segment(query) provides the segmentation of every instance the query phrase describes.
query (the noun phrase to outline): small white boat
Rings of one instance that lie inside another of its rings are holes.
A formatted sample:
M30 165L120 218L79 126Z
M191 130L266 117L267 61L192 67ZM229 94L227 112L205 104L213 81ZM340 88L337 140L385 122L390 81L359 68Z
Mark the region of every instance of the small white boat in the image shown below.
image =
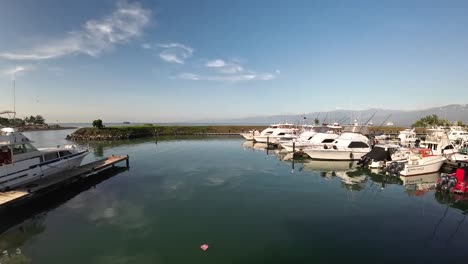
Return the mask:
M384 168L389 161L406 161L411 153L410 149L402 147L398 145L392 144L385 144L381 145L375 145L373 149L369 153L365 154L362 158L358 163L359 165L373 169L379 169Z
M434 155L430 149L424 148L417 149L413 149L407 161L403 162L393 162L387 165L387 170L393 173L397 173L404 176L411 176L431 173L438 172L442 166L446 159L446 158L440 155ZM392 169L392 165L394 168L398 163L402 164L396 170Z
M344 127L342 134L337 138L329 145L326 144L321 147L317 147L307 148L303 150L309 157L313 159L326 160L359 160L367 153L371 150L369 139L363 134L368 134L368 127L360 125L350 125Z
M78 167L81 163L84 157L88 154L88 150L80 150L74 145L69 145L61 147L42 149L38 149L33 146L31 141L21 133L12 128L0 128L0 190L5 190L29 183L29 182Z
M454 142L459 140L463 142L468 141L468 132L464 129L462 127L456 126L452 126L451 128L450 126L450 130L448 133L448 137L450 141Z

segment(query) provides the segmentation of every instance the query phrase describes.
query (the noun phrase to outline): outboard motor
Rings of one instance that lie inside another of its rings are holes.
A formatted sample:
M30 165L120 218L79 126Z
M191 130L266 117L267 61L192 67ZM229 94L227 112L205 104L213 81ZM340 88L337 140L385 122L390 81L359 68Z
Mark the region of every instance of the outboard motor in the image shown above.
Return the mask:
M445 185L445 187L444 191L447 192L451 192L456 185L457 183L457 178L453 176L451 176L448 180L447 185Z
M397 164L397 162L393 162L389 164L382 170L385 172L387 172L392 173L392 172L394 168Z
M358 162L357 165L359 165L363 167L367 167L370 163L372 160L371 158L367 156L363 156Z
M442 174L436 185L436 189L440 191L441 190L446 189L445 187L447 184L449 180L450 176L451 175L446 174Z
M403 170L405 165L403 163L399 163L395 161L391 163L384 169L384 171L389 173L393 175L399 175L400 171Z

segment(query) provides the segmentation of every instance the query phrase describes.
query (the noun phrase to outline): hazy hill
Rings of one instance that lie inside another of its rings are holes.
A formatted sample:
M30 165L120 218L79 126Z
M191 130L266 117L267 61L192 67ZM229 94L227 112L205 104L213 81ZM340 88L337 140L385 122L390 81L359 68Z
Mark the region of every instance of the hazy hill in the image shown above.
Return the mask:
M462 105L450 105L420 110L405 111L401 110L379 109L372 109L356 111L350 110L337 110L329 112L314 112L305 114L306 120L304 120L304 115L283 115L261 116L243 118L216 120L210 120L210 122L219 123L263 123L267 124L286 121L294 123L303 122L312 123L317 116L320 120L320 121L329 123L336 122L346 123L350 122L350 117L360 120L360 123L364 123L371 119L374 125L379 125L387 119L385 123L389 121L399 126L408 126L410 125L422 117L433 114L437 115L441 118L445 118L451 121L461 120L465 123L468 123L468 104ZM371 116L375 113L374 117Z

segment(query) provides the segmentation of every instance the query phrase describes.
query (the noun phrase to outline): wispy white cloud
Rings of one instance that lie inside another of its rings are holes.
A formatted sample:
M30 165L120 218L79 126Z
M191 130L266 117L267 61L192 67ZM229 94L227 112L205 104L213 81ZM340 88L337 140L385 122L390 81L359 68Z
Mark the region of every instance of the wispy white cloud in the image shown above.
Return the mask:
M252 72L248 73L241 74L225 75L203 75L191 73L183 73L178 76L181 79L187 80L202 81L226 81L231 82L246 81L259 80L263 81L275 79L277 77L273 74L269 73L255 73Z
M30 52L0 52L0 58L11 60L40 60L56 58L68 55L77 54L86 54L94 57L98 56L102 53L111 49L117 44L125 43L141 35L144 28L150 20L151 11L143 8L137 3L130 3L120 2L113 13L99 20L90 20L85 23L82 29L68 33L63 39L59 39L43 45L32 48Z
M228 82L249 81L258 80L265 81L275 79L279 74L279 70L276 70L275 73L271 73L265 72L261 73L245 69L241 64L239 60L226 61L222 59L216 59L207 61L204 65L207 68L208 72L198 74L196 73L189 73L185 72L178 75L177 78L186 80L203 81L224 81Z
M144 49L151 49L152 48L151 44L147 43L145 43L140 46Z
M167 62L171 63L184 64L187 59L193 56L194 49L185 45L178 43L169 43L167 44L159 44L158 47L164 49L159 55L161 59Z
M206 67L211 68L216 68L219 72L223 73L230 74L240 73L244 71L244 69L239 63L233 62L227 62L221 59L217 59L209 61L205 64Z
M219 59L215 59L215 60L208 61L205 65L207 67L216 67L216 68L220 67L224 67L226 64L224 60Z

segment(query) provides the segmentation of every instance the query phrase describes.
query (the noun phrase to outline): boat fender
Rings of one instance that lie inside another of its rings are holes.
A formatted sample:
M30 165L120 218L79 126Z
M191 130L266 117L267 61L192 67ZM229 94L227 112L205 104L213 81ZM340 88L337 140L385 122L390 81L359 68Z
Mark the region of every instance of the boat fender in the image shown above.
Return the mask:
M337 146L335 145L334 144L333 149L337 150Z
M324 149L328 149L328 146L326 145L324 145Z

